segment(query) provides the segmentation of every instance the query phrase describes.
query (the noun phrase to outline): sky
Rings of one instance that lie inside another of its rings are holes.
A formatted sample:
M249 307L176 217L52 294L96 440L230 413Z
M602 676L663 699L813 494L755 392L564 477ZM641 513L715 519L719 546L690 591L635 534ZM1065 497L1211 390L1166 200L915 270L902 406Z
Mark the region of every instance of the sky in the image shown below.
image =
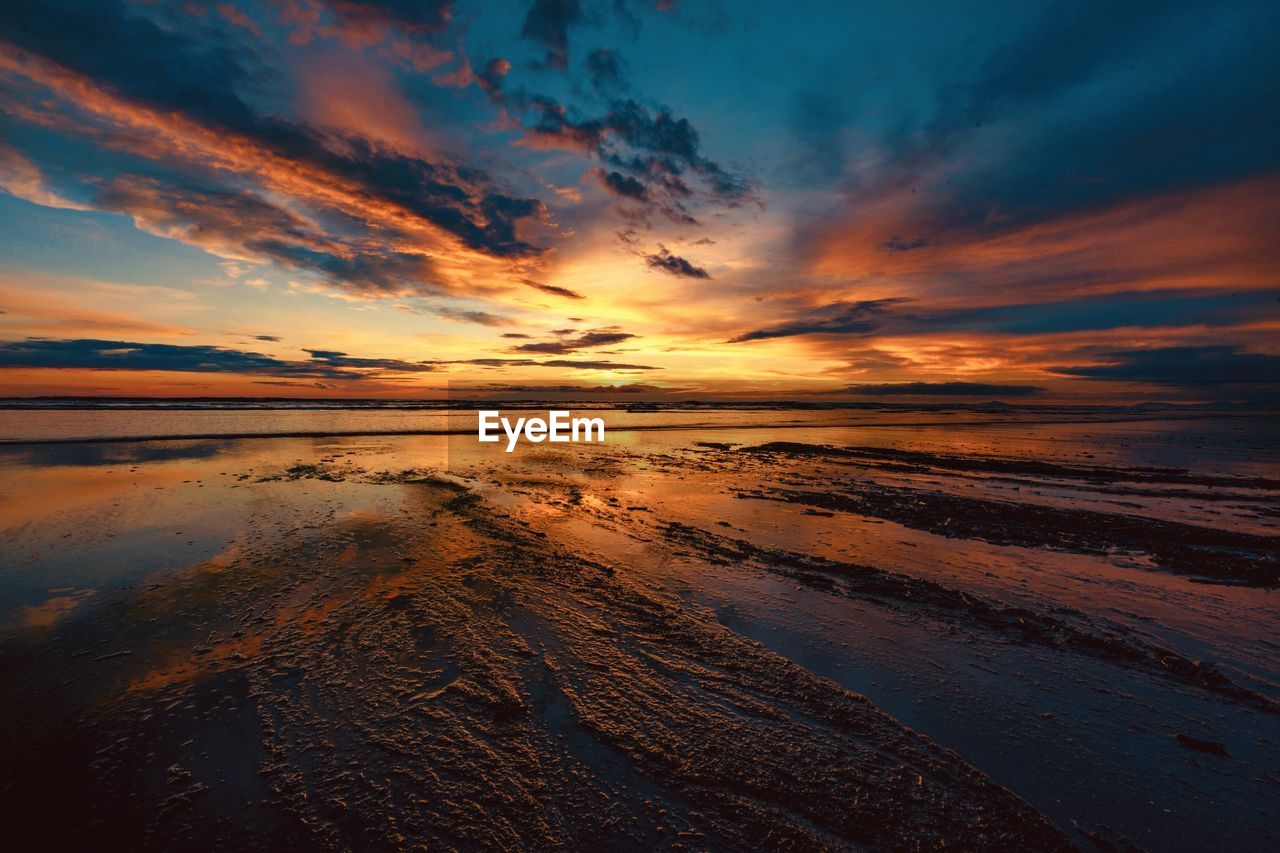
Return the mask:
M277 0L273 2L182 3L159 0L5 0L0 22L0 395L412 397L549 388L589 397L1107 403L1280 400L1280 9L1274 2L751 2L747 0Z

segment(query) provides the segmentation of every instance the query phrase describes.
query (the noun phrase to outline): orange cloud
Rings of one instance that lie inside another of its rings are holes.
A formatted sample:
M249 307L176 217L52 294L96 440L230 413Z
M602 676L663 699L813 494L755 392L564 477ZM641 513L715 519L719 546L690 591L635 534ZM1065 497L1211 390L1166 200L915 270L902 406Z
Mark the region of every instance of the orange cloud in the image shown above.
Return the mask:
M26 335L92 336L97 335L138 334L164 336L181 336L189 333L188 329L172 325L150 321L132 315L93 309L45 291L33 292L0 285L0 333Z
M84 77L48 61L7 47L0 51L0 73L22 77L50 91L81 114L77 115L10 104L6 108L24 120L65 131L93 136L103 146L162 162L183 162L200 169L220 171L239 178L252 178L266 191L309 207L337 211L358 219L379 234L381 244L401 253L430 256L436 286L447 292L481 294L503 288L514 288L538 266L538 257L500 257L465 244L460 238L403 203L372 192L360 183L310 160L286 156L253 138L225 129L210 129L182 114L155 109L120 97ZM469 194L465 201L480 227L485 224L484 187L468 187L466 180L454 172L455 186Z
M804 252L810 272L854 281L862 298L884 296L928 296L965 305L1007 300L1013 292L1021 302L1092 294L1179 288L1259 289L1280 283L1280 245L1274 223L1280 220L1280 175L1205 189L1142 199L1099 212L1070 216L1008 230L931 229L930 216L913 194L905 191L858 209L851 217L818 229Z
M386 67L362 60L350 53L309 58L299 67L299 116L313 124L333 128L351 136L363 136L405 154L425 154L440 141L434 141L418 121L416 109L397 87Z
M88 210L86 206L67 199L47 187L43 176L39 168L19 151L4 142L0 142L0 188L19 198L47 207L78 210Z

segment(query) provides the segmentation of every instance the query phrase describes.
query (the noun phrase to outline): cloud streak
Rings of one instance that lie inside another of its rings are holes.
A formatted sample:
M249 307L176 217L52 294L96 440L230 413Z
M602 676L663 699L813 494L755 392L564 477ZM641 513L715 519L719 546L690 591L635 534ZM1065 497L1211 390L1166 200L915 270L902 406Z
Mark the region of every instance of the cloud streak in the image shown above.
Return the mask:
M1043 393L1045 389L1037 386L957 381L946 382L916 382L852 385L844 389L844 393L862 396L963 397L971 397L975 396L996 398L1015 397L1027 397Z
M46 339L28 339L20 342L0 343L0 367L79 369L111 371L156 371L245 374L326 379L361 379L376 373L417 373L435 370L436 366L426 362L411 362L394 359L357 359L340 352L313 350L309 360L286 360L256 352L206 345L177 345L91 339L50 340Z
M1093 364L1055 367L1054 372L1064 375L1098 380L1149 383L1162 386L1188 388L1231 388L1242 385L1253 385L1269 389L1273 393L1280 393L1280 355L1245 351L1236 346L1224 345L1178 346L1096 352Z
M711 279L710 274L703 268L695 265L688 260L680 256L672 254L666 247L660 247L657 253L649 254L645 256L646 263L650 268L662 271L677 277L700 279Z
M807 310L801 316L791 320L743 333L730 339L728 343L738 343L808 335L865 335L882 329L891 316L894 307L909 301L902 298L885 299L834 303Z
M518 345L512 348L512 352L554 354L568 354L580 350L617 344L636 338L634 334L623 332L614 328L589 331L575 336L561 336L557 340L531 343Z

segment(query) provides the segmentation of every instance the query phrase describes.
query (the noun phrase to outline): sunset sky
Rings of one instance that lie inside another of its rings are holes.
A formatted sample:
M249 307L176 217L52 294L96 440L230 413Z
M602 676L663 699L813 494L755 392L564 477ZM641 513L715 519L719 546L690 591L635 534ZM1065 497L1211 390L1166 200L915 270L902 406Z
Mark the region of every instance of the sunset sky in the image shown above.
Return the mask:
M593 390L639 385L671 398L744 397L914 401L1107 402L1280 399L1280 8L1274 3L730 2L726 0L292 1L229 3L5 0L0 11L0 395L426 397L460 384L493 389L546 383Z

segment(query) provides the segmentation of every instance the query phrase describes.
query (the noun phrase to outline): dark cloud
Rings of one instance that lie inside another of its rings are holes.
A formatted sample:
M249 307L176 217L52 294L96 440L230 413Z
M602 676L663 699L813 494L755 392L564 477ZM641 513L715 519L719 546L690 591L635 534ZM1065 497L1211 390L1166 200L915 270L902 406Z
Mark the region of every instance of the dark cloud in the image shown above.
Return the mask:
M223 371L285 373L294 372L298 366L266 355L211 346L169 345L90 339L62 340L29 339L19 342L0 343L0 367L19 367L142 370L175 370L199 372L219 372Z
M844 362L848 371L864 374L869 371L885 371L897 368L909 367L912 363L911 359L872 347L851 346L846 342L842 342L839 352L834 355Z
M565 354L573 352L575 348L564 342L556 342L539 342L519 345L511 348L512 352L552 354Z
M528 359L495 358L489 357L482 357L469 359L451 361L446 363L453 364L462 364L485 367L527 366L537 364L533 360Z
M646 187L640 180L630 176L625 176L616 171L608 171L598 168L593 168L590 173L600 187L616 197L644 202L650 198Z
M259 385L281 387L304 388L318 390L331 390L340 387L333 383L317 381L312 382L308 382L289 380L254 380L252 384Z
M912 239L908 240L900 237L894 236L883 242L879 246L880 249L893 252L907 252L926 247L929 245L928 241L921 238Z
M1037 386L996 384L957 381L935 383L919 382L850 385L842 393L864 396L964 396L1001 397L1019 397L1032 396L1043 392L1043 388Z
M289 361L258 353L205 345L176 345L90 339L51 340L30 338L24 341L0 343L0 367L8 367L211 373L263 374L274 376L332 379L361 379L373 372L423 372L435 369L433 363L401 361L394 359L360 359L337 351L307 350L312 359L305 361Z
M437 280L434 266L428 258L416 253L400 252L380 247L371 247L373 251L357 251L350 255L286 244L273 239L258 244L273 260L287 268L292 267L316 271L337 288L369 295L397 295L410 291L427 294L438 293L447 289Z
M545 207L538 199L517 197L491 190L490 176L482 170L455 167L389 151L360 137L335 141L320 132L300 126L288 125L283 131L279 151L286 157L314 163L338 177L355 182L357 186L375 198L401 206L426 221L458 237L467 246L499 257L521 257L539 254L539 249L516 236L518 221L543 215Z
M650 254L645 256L646 262L649 267L667 272L675 276L702 279L710 279L711 277L705 269L696 266L684 258L673 254L667 248L659 246L660 250L657 254Z
M414 300L395 306L400 310L408 313L436 317L455 322L470 323L492 327L512 325L512 318L483 310L459 308L447 305L428 303L421 300Z
M503 338L512 339L528 339L532 336L524 333L514 333L510 332L508 333L503 333L502 336Z
M253 338L258 341L269 342L279 342L283 339L279 336L269 335L257 335Z
M575 348L595 347L620 343L635 338L634 334L618 331L616 327L608 329L588 331L575 338L571 342Z
M566 354L585 349L616 344L635 338L634 334L623 332L614 328L589 331L575 337L562 337L558 340L518 345L511 350L515 352L551 354ZM567 335L574 330L563 330Z
M568 368L573 369L632 371L646 371L662 369L652 366L593 360L562 360L539 361L539 366Z
M345 352L335 351L305 349L313 361L336 368L350 368L362 370L374 370L392 372L430 372L436 370L439 365L435 362L409 362L397 359L363 358L350 356Z
M806 335L856 335L867 334L880 330L888 319L894 306L909 301L901 298L884 299L834 303L806 310L800 317L771 326L747 332L731 339L728 343L734 343Z
M478 310L457 309L445 306L435 306L428 309L428 313L450 320L473 323L490 327L502 326L511 324L510 318L489 312Z
M619 394L636 394L661 392L667 390L657 386L641 383L631 383L623 385L606 385L592 386L582 389L588 393Z
M906 335L945 332L987 332L1005 335L1035 335L1107 330L1121 328L1174 328L1186 326L1235 326L1274 312L1278 296L1275 288L1237 293L1206 292L1191 290L1163 290L1090 296L1038 303L986 305L968 308L929 309L916 302L909 313L896 309L912 300L897 298L857 302L841 302L791 310L792 316L782 322L733 337L731 343L804 335L818 335L859 337L888 332Z
M255 75L247 68L255 59L247 47L209 30L194 34L164 27L154 19L129 8L123 0L101 0L85 3L68 0L10 0L0 5L0 38L108 85L114 92L150 105L176 109L202 121L241 125L251 123L255 117L236 92L255 85Z
M699 135L687 118L677 118L665 107L653 112L632 98L614 101L605 115L594 118L576 119L565 106L546 96L519 95L510 102L513 107L531 112L534 119L526 125L528 133L538 142L580 150L599 159L614 172L647 182L645 200L665 216L681 224L696 224L697 220L684 208L684 201L699 196L689 180L695 178L704 196L721 205L735 206L755 199L751 182L702 154Z
M711 203L735 207L747 202L760 203L751 181L701 153L699 135L688 119L676 117L668 107L650 107L627 95L632 89L626 81L623 60L615 49L601 47L589 53L585 64L588 84L595 95L609 101L603 115L587 115L562 103L557 97L520 88L504 91L492 86L489 94L507 113L517 117L532 144L578 150L599 160L608 168L597 177L608 191L641 205L641 209L617 209L628 221L642 222L645 211L652 210L681 225L697 225L699 220L687 209L685 201L704 199ZM599 20L601 9L563 0L535 0L526 18L524 34L548 47L547 65L567 67L567 34L570 24ZM614 14L625 18L626 3L615 0Z
M339 23L360 27L375 23L391 25L404 32L412 34L432 34L441 32L449 25L455 4L454 0L322 0Z
M567 288L542 283L526 279L523 283L527 286L545 293L572 299L585 299L583 295Z
M1237 346L1213 345L1209 346L1181 346L1105 351L1091 354L1091 359L1101 364L1056 367L1051 370L1061 375L1103 380L1147 383L1175 387L1204 389L1214 386L1237 386L1250 385L1267 388L1273 393L1280 391L1280 355L1248 352Z
M549 67L563 70L567 68L569 58L568 31L571 26L584 20L581 0L533 0L525 18L521 32L523 36L543 46L547 52L544 64Z
M1130 327L1143 328L1194 326L1230 326L1248 323L1254 318L1275 313L1280 291L1273 289L1241 292L1203 292L1191 290L1163 290L1099 295L1037 303L996 305L918 313L909 318L910 329L933 331L985 331L1025 335L1104 330Z
M465 390L492 394L602 394L607 395L657 393L670 390L658 386L637 382L619 385L523 384L509 384L489 383Z
M612 133L640 154L606 153L605 159L639 173L677 178L688 168L705 180L716 195L724 200L742 200L751 192L749 183L701 154L699 134L688 119L675 117L665 108L652 113L634 100L628 99L614 104L610 112L601 122L601 130Z
M961 308L929 309L920 300L913 303L910 313L894 309L911 301L903 298L791 308L785 321L735 337L733 342L808 334L859 336L888 332L906 335L945 332L987 332L1005 335L1036 335L1132 328L1174 328L1190 326L1234 326L1248 323L1254 318L1274 313L1280 293L1275 288L1252 291L1218 292L1199 290L1161 290L1084 296L1061 300L1015 304L995 304ZM1075 283L1078 279L1063 275L1064 283Z
M662 369L654 366L612 362L603 360L587 360L565 359L542 361L523 358L474 358L445 362L441 362L447 364L465 364L475 366L500 368L513 366L522 367L529 366L595 370L647 371Z

